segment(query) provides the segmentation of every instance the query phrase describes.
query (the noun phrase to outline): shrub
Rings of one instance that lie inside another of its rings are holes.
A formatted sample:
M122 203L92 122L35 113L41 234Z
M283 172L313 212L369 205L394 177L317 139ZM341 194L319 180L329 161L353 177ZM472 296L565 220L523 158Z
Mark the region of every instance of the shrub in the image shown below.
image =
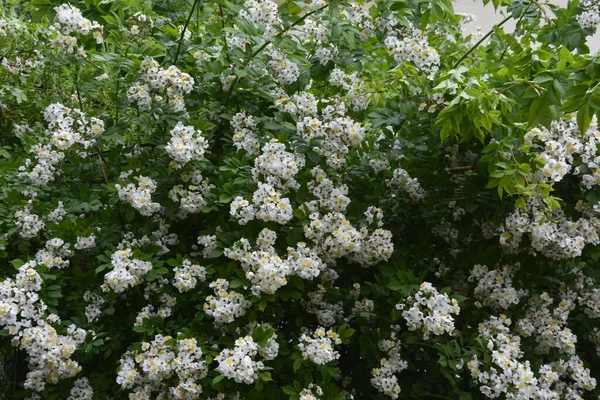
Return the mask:
M382 0L371 2L249 0L245 2L89 0L63 4L49 0L5 3L0 21L0 181L2 186L0 255L3 265L0 291L0 332L27 355L28 372L15 397L33 399L435 399L583 399L600 395L595 381L600 368L599 205L600 164L598 160L600 93L598 61L584 43L600 21L597 2L570 2L566 8L533 1L492 0L508 17L485 33L463 34L473 16L456 14L450 1ZM501 27L512 18L517 29L509 34Z

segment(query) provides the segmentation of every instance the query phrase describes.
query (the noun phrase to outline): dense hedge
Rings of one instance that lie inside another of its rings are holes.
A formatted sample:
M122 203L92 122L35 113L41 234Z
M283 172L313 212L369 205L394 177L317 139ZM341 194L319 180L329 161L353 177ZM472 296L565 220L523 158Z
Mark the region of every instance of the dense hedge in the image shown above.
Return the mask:
M0 243L0 332L27 356L28 372L15 398L40 399L462 399L593 399L600 395L596 380L600 369L600 251L600 171L598 113L600 109L600 63L584 44L600 22L599 3L570 1L566 8L530 0L492 0L508 17L469 36L463 32L474 16L455 14L450 0L304 1L194 1L88 0L62 4L51 0L4 1L0 13ZM507 34L501 26L512 18L517 30Z

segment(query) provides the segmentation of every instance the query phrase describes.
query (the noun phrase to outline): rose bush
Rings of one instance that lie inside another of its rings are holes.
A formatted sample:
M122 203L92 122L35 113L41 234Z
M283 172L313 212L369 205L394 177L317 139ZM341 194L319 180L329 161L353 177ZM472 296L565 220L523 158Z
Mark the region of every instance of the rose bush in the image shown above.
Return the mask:
M5 1L0 16L0 228L0 328L6 344L20 349L28 365L15 398L42 399L486 399L590 399L599 397L600 345L600 250L600 158L599 154L600 62L585 44L600 22L599 3L571 1L565 8L530 0L491 0L508 15L501 23L470 35L463 33L474 16L455 14L450 0L307 1L195 1L85 0L65 4L51 0ZM501 26L513 19L516 31L507 34Z

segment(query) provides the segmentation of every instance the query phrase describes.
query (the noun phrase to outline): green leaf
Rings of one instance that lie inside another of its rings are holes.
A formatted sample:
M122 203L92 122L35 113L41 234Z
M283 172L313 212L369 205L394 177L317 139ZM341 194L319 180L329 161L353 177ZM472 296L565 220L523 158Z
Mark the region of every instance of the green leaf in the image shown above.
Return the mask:
M342 339L349 339L355 332L355 330L350 328L345 330L344 330L342 334L340 335Z
M259 304L258 306L261 311L264 311L267 305L267 301L266 300L262 300Z
M225 378L223 375L219 375L212 379L212 385L215 386Z
M229 194L225 193L221 193L219 196L219 203L227 204L231 203L232 199L232 196Z
M23 265L26 263L23 260L19 259L15 259L11 261L12 266L17 270Z
M230 284L230 288L234 289L245 285L244 281L242 279L236 278L232 280Z
M295 372L299 370L302 366L303 362L303 359L302 358L298 358L298 359L294 361L293 366L293 371Z
M593 117L593 113L589 105L586 103L578 110L577 115L577 124L580 132L582 133L586 132L590 125Z
M102 264L95 269L95 274L99 274L100 273L109 267L110 264Z
M266 371L260 371L258 374L260 379L263 381L272 381L272 378L270 372Z
M293 387L289 386L283 386L281 389L285 394L290 395L295 394L296 392Z
M297 218L301 220L303 220L307 218L307 217L305 213L301 208L298 208L293 211L293 215Z
M315 152L313 150L309 150L307 153L307 155L308 159L314 163L319 163L321 159L321 157Z

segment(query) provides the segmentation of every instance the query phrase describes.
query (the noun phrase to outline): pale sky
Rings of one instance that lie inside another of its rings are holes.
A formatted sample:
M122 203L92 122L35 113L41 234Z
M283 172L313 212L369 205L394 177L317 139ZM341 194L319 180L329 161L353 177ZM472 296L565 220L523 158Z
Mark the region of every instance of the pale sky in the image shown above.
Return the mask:
M501 21L504 17L496 12L491 2L484 7L482 0L457 0L454 4L454 8L456 12L467 13L474 14L477 18L475 22L470 24L466 27L468 33L476 30L478 26L482 27L482 31L485 33L495 24ZM588 46L590 47L590 51L595 51L600 50L600 35L598 33L592 37L588 37ZM515 25L514 21L508 21L504 26L506 32L509 32L513 30ZM552 3L563 6L567 4L567 0L554 0Z

